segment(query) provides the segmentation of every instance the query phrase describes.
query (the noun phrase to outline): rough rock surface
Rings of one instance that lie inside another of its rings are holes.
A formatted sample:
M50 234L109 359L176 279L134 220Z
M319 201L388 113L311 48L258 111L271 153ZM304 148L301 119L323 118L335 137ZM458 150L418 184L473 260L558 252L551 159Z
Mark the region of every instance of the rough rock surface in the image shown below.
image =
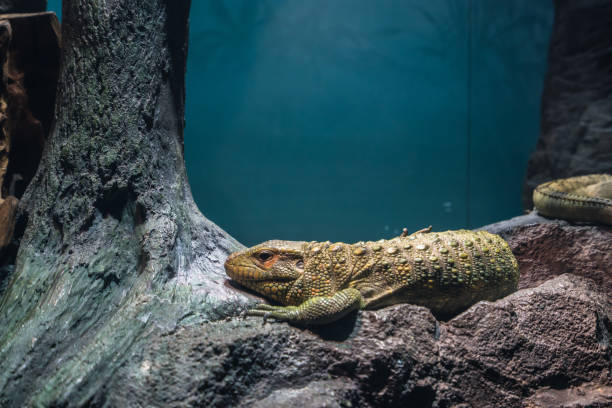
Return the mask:
M12 263L15 257L17 249L17 244L14 243L13 237L15 225L17 208L19 200L13 196L9 196L0 203L0 293L3 293L8 279L7 279L13 267Z
M0 94L0 114L2 119L0 137L0 184L2 188L2 198L11 195L20 198L37 170L43 148L52 124L60 62L60 29L58 20L53 12L43 13L0 15L0 44L2 67Z
M499 234L507 240L514 254L518 258L521 275L518 288L534 287L553 277L566 273L570 273L590 278L600 285L604 292L612 294L612 227L582 224L571 224L566 221L543 218L534 211L529 214L498 223L489 225L481 228L490 232Z
M15 214L17 207L18 201L14 196L10 196L0 203L0 250L8 246L11 242L14 228L15 224Z
M555 4L555 17L548 58L548 71L543 94L541 135L536 148L529 161L523 196L524 208L532 208L532 191L540 183L554 179L592 173L612 173L612 96L612 3L607 0L577 1L569 0L557 0Z
M12 240L17 214L17 204L37 170L45 143L52 124L60 62L60 29L58 20L53 12L0 15L0 192L0 293L2 293L12 264L15 258L19 239Z
M579 386L561 390L549 387L545 387L537 392L531 397L525 400L525 408L547 407L568 408L587 408L608 407L612 406L612 387L608 386Z
M105 402L113 406L122 406L136 402L145 406L276 406L339 407L343 406L488 407L521 407L528 398L536 406L554 406L561 399L567 405L571 400L612 401L610 390L611 329L612 305L609 298L593 281L566 273L538 287L522 290L494 303L481 302L449 322L437 322L426 308L410 305L399 305L378 311L364 311L356 320L349 318L341 328L300 329L285 324L263 323L258 318L234 319L202 326L185 327L156 339L154 346L134 353L130 364L123 367L107 387L114 390ZM572 392L576 389L605 390L605 394ZM553 396L555 404L546 404Z
M612 280L612 230L606 227L579 225L544 218L533 213L483 228L505 236L518 258L522 273L521 290L497 302L480 302L448 322L437 321L426 308L410 305L399 305L378 311L364 311L345 318L340 324L315 328L300 328L281 323L263 323L259 318L231 318L202 326L194 325L156 336L152 347L134 352L108 386L118 391L96 402L119 406L137 402L146 405L182 406L331 407L365 406L475 407L604 407L612 405L612 299L609 285Z

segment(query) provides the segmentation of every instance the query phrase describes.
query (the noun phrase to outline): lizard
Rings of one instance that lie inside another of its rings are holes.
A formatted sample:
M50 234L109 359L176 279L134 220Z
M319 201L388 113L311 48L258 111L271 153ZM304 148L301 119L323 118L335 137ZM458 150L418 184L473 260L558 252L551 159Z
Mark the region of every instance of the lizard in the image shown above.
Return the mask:
M401 236L392 239L348 244L344 243L291 241L273 240L230 254L225 263L226 274L236 282L282 305L278 306L263 303L248 311L247 315L258 316L300 324L326 324L337 320L354 310L379 308L400 303L410 303L428 307L435 314L443 316L456 314L480 300L496 300L517 290L519 274L518 264L507 243L500 236L483 231L456 231L432 232L430 227L409 235L405 229Z
M430 229L425 229L408 236L406 231L399 237L387 241L361 242L355 244L272 240L231 254L225 264L226 274L239 283L283 305L279 306L261 304L248 311L249 315L272 317L278 320L309 324L322 324L332 322L357 309L375 309L398 303L411 303L429 307L435 314L452 315L481 300L494 300L516 291L519 274L518 265L507 244L501 237L482 231L449 231L429 234ZM533 195L535 207L543 216L612 224L612 175L593 174L546 182L535 188Z
M612 225L612 175L606 174L592 174L551 181L538 185L533 192L534 205L538 213L547 217L568 219L566 220L593 222Z

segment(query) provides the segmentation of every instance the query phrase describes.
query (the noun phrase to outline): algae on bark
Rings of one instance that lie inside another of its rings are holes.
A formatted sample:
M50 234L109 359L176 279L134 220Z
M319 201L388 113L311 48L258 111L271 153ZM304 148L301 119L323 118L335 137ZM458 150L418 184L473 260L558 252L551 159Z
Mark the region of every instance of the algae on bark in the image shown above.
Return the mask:
M183 165L184 84L189 0L137 0L105 1L73 0L64 2L62 34L63 52L56 108L56 120L37 172L21 201L19 224L25 226L14 270L0 301L0 406L102 404L105 398L104 386L135 349L146 347L151 334L170 332L184 324L213 320L239 311L236 305L248 302L246 297L224 286L222 263L227 253L241 245L200 214L192 199Z

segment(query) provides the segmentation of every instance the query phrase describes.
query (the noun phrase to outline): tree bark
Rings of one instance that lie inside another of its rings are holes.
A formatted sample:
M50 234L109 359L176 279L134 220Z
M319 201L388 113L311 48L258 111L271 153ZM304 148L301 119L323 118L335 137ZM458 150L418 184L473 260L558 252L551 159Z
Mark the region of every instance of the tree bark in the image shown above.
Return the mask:
M241 245L200 214L192 198L185 171L183 155L184 81L190 0L66 0L63 6L63 52L56 108L56 120L36 174L21 200L16 234L23 234L14 269L0 303L0 406L98 405L105 401L105 385L136 350L148 347L151 336L175 331L182 325L211 321L238 312L238 305L249 303L247 298L226 285L222 264L227 254Z

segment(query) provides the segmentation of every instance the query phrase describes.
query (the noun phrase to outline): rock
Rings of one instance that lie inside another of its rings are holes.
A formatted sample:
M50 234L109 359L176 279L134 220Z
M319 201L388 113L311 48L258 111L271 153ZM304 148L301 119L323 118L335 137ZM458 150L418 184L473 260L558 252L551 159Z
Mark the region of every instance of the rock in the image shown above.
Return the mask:
M495 302L480 302L449 321L437 321L428 309L412 305L398 305L376 311L364 311L341 320L339 324L314 328L300 328L281 323L264 323L258 318L236 318L200 326L184 327L170 334L157 336L131 355L130 364L124 365L108 388L119 390L103 401L117 407L137 402L144 405L270 406L339 407L357 406L482 407L577 407L607 406L612 400L612 379L610 369L612 329L612 229L593 225L574 225L567 222L543 218L534 213L482 228L505 236L518 259L522 272L519 291Z
M8 282L8 278L13 270L12 262L15 258L18 247L14 242L13 238L16 220L16 213L19 200L13 196L9 196L0 203L0 294L4 291L5 287Z
M607 407L612 406L612 387L608 386L600 386L596 387L595 386L579 386L561 390L548 387L540 390L524 402L526 408L547 407L570 408Z
M521 274L519 282L519 288L535 287L547 280L564 273L570 273L590 278L600 285L605 292L612 293L612 227L604 226L580 224L571 224L566 221L546 219L540 216L535 211L530 214L480 228L491 232L500 234L509 244L519 263Z
M132 317L132 325L148 333L125 345L120 355L107 355L104 360L113 368L113 375L101 378L88 376L80 384L66 384L57 398L43 392L35 401L48 406L196 406L219 407L233 406L368 407L388 406L443 407L581 407L604 406L612 399L611 357L612 353L612 300L608 276L610 263L610 229L544 219L534 213L486 227L504 235L519 258L523 275L521 282L523 289L495 302L480 302L449 321L437 321L427 308L405 304L378 310L355 313L332 325L309 328L297 327L282 323L263 323L262 318L234 316L244 305L228 298L225 318L189 322L190 314L167 313L169 324L144 327L143 320L149 316ZM23 377L21 359L13 364L4 391L5 396L39 386L35 375L20 389L17 379ZM126 337L126 327L114 325L107 336ZM26 361L35 357L34 350L25 354ZM16 406L14 397L7 405ZM163 305L170 312L172 303ZM569 270L582 275L563 273Z
M521 407L529 400L533 406L573 406L580 389L590 392L583 400L600 401L612 398L610 372L612 306L609 295L591 280L570 274L564 274L537 287L519 291L497 302L481 302L448 322L437 322L426 308L410 305L398 305L378 311L364 311L343 329L322 327L314 330L293 327L283 323L263 323L259 318L238 319L182 328L171 334L157 337L133 353L129 364L123 366L105 389L113 390L106 399L91 401L116 406L262 406L345 407L349 406L488 407Z
M589 384L596 388L610 381L609 357L612 350L609 340L611 304L609 294L601 292L599 287L590 280L566 273L535 288L525 289L495 303L479 303L446 325L448 337L443 337L442 355L449 361L442 363L458 376L452 382L456 393L475 406L522 406L522 399L548 387L562 390L578 385Z
M0 13L4 14L9 13L27 13L42 12L46 10L47 4L47 0L0 0Z
M60 58L60 34L59 23L54 13L43 13L0 15L0 60L3 64L0 93L0 119L2 117L0 137L0 180L4 197L10 194L20 198L36 171L46 139L49 133L53 117Z
M47 137L50 131L54 113L55 97L59 71L60 53L60 40L59 23L54 13L44 13L0 15L0 109L0 290L4 287L18 247L17 243L9 246L13 241L18 201L36 172ZM9 4L0 2L0 11L3 4Z
M524 208L531 208L533 204L531 196L533 189L542 182L554 179L593 173L612 173L612 84L612 55L609 51L612 46L612 3L607 0L595 0L586 2L562 0L555 2L555 18L548 59L548 70L542 100L542 130L537 146L529 161L523 195Z
M506 220L491 224L478 228L478 230L483 230L500 235L507 240L509 236L511 236L517 227L546 223L567 223L562 220L556 220L543 217L538 214L537 211L532 211L525 215L516 217Z
M356 388L353 383L335 380L329 380L327 381L314 381L303 387L293 388L284 388L274 391L267 397L253 403L252 408L266 408L270 407L281 408L292 408L305 406L312 407L320 407L335 408L346 407L348 402L356 395Z
M12 240L13 232L15 225L15 216L17 205L19 201L13 196L8 196L4 201L0 203L0 251L5 248L10 244Z

